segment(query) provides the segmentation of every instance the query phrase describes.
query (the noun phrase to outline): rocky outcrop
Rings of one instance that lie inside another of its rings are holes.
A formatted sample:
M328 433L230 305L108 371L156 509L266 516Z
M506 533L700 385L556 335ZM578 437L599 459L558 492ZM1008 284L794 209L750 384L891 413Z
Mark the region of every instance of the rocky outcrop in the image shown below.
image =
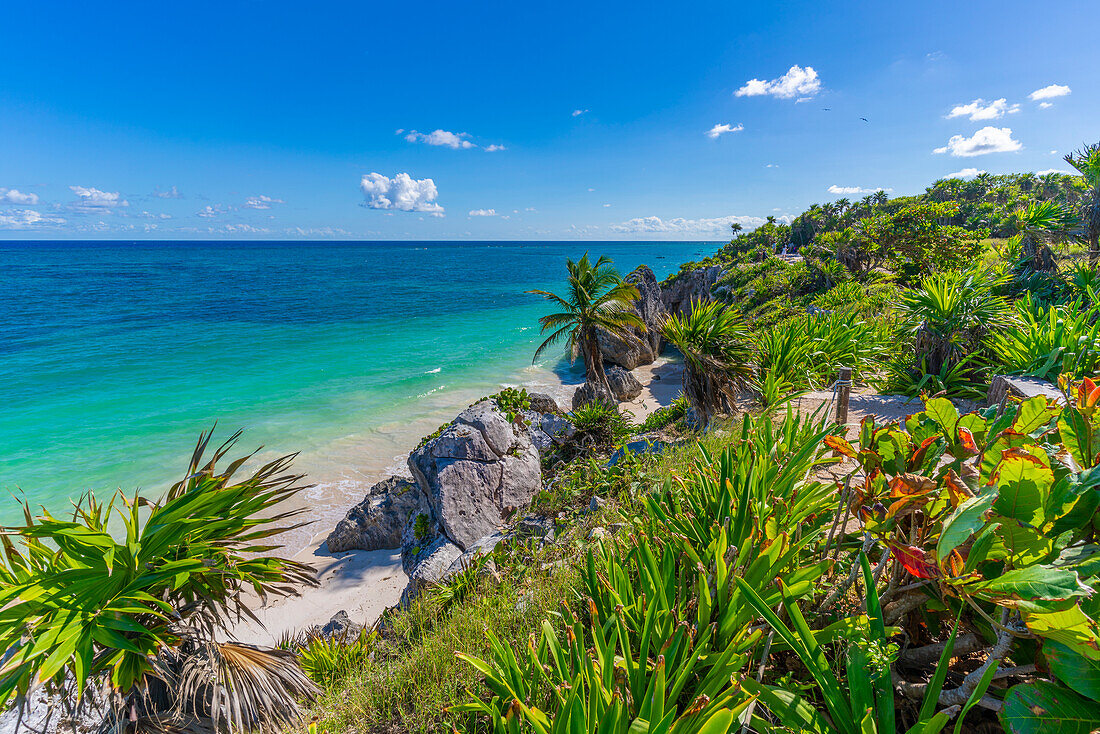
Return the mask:
M618 402L623 402L632 400L641 394L643 387L633 374L627 370L614 365L607 368L606 373L611 390Z
M574 391L572 399L572 408L575 410L588 403L595 402L602 402L609 405L614 405L617 401L614 396L608 389L587 381Z
M326 539L329 552L338 552L355 549L368 551L387 548L396 548L401 545L403 532L410 517L426 508L425 497L410 477L390 477L372 486L363 501L351 508Z
M535 410L525 410L522 414L527 423L528 433L536 449L540 452L545 451L555 444L560 445L573 435L575 429L572 423L564 416L554 413L542 413Z
M722 265L713 265L680 273L661 289L661 295L663 304L668 313L686 315L691 312L691 304L695 301L711 300L714 287L722 273Z
M410 455L408 465L425 497L432 519L448 542L463 551L480 539L497 531L511 513L528 503L541 486L540 460L527 429L510 422L491 400L486 399L465 410L436 437Z
M641 365L652 363L659 354L662 346L661 327L667 312L662 297L661 289L652 271L648 266L641 265L623 279L638 288L640 294L634 305L634 311L646 326L644 331L631 327L623 337L603 332L598 333L598 341L604 360L619 365L629 370Z
M547 393L532 392L528 394L530 410L542 414L551 414L562 413L561 409L554 398Z

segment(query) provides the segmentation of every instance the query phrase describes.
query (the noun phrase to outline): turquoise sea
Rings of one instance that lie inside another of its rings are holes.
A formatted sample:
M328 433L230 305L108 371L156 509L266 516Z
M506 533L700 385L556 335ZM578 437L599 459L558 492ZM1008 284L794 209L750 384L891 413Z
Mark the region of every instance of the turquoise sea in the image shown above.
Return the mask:
M158 493L181 477L199 432L217 423L220 438L244 428L241 450L265 446L262 457L301 452L295 465L319 485L308 498L319 518L337 517L424 436L475 399L510 384L550 390L565 398L564 384L581 378L560 356L530 364L545 303L523 290L562 288L565 257L606 253L623 274L644 262L662 279L685 262L714 252L715 244L696 242L516 243L428 242L378 243L287 242L0 242L0 523L16 522L21 512L13 495L61 512L84 490Z

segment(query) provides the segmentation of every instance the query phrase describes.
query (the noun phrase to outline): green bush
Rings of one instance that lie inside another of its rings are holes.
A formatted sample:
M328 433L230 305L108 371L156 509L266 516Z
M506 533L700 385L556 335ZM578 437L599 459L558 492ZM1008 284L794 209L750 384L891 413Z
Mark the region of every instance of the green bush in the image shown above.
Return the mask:
M1085 307L1078 301L1063 305L1043 306L1029 295L1014 304L1014 317L1007 324L989 335L987 342L996 367L1010 374L1022 374L1053 381L1060 376L1077 379L1094 374L1100 369L1100 306Z

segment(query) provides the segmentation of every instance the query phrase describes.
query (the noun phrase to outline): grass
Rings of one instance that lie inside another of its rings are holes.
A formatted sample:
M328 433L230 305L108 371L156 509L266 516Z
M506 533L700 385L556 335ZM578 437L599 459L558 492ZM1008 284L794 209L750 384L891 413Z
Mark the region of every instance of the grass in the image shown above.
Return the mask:
M498 582L484 577L464 602L442 609L430 597L391 618L390 626L361 669L327 687L308 714L322 732L387 732L415 734L450 731L448 708L465 698L466 689L477 690L480 685L478 672L456 658L456 652L482 656L488 655L487 630L514 644L522 642L561 601L574 601L578 574L571 564L555 564L552 557L535 555L522 569L513 566Z

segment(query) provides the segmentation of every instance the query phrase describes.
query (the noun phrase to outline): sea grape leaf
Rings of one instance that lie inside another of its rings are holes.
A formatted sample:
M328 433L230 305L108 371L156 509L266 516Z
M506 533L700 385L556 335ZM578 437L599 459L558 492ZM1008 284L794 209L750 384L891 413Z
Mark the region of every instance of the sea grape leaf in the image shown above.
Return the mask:
M978 596L1001 605L1034 612L1044 612L1064 610L1074 606L1076 598L1089 596L1094 590L1080 581L1076 571L1050 566L1035 565L1030 567L1010 570L997 577L968 584L968 588Z
M856 451L848 441L841 437L831 435L827 435L823 440L827 447L849 458L856 459L857 455Z
M1085 697L1100 703L1100 661L1090 659L1081 655L1075 650L1055 640L1047 640L1043 645L1043 652L1051 672L1068 687Z
M1071 690L1057 684L1045 681L1015 685L1005 697L1003 706L998 715L1005 730L1014 734L1088 734L1100 726L1100 707Z
M925 402L925 413L938 424L944 436L950 440L954 437L960 414L950 400L942 398L931 398Z
M1070 547L1062 550L1058 558L1051 564L1060 567L1070 567L1077 571L1080 578L1087 581L1091 578L1100 575L1100 545L1089 544L1087 545Z
M1068 406L1062 412L1057 421L1060 437L1062 442L1079 467L1087 469L1094 466L1094 456L1100 447L1100 420L1095 426L1091 426L1089 422L1079 410L1072 406Z
M929 561L929 555L920 547L892 544L891 548L895 557L909 573L919 578L925 579L938 578L942 575L937 567Z
M999 496L994 489L983 494L965 501L945 520L936 549L937 560L942 561L953 550L967 541L972 535L983 527L992 514L991 509Z
M975 440L980 446L984 446L989 436L989 421L980 414L976 412L964 415L958 420L958 429L967 429L972 435Z
M1034 613L1024 610L1023 618L1030 631L1043 638L1055 640L1064 644L1090 660L1100 661L1100 625L1082 610L1079 604L1062 611Z
M1029 435L1040 429L1045 427L1053 420L1060 410L1058 405L1048 400L1046 396L1040 395L1026 400L1021 403L1012 426L1013 431L1020 434Z
M985 482L990 478L1001 461L1004 451L1034 443L1030 437L1007 430L997 435L995 439L988 445L982 457L980 468L980 475Z
M968 552L963 570L963 574L974 572L979 564L987 560L994 560L994 556L990 552L998 538L998 532L1002 526L997 522L986 526L976 537Z
M1006 450L992 477L992 481L997 487L999 496L994 506L996 512L1006 517L1012 518L1036 527L1040 526L1044 518L1043 508L1054 480L1053 471L1044 458L1023 449L1015 448Z

